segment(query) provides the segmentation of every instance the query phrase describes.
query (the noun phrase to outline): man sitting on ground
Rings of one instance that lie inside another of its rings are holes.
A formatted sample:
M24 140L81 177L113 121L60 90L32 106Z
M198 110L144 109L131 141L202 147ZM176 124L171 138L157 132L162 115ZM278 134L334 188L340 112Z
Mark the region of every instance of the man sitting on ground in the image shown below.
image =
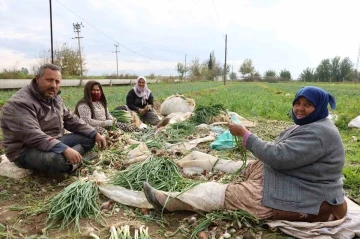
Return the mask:
M75 170L83 160L82 156L93 148L96 142L101 150L106 147L106 141L94 128L87 124L67 109L60 95L61 72L57 66L50 64L45 64L40 67L35 78L31 81L30 85L24 87L15 93L6 103L2 109L1 122L1 128L3 132L3 145L8 159L13 162L19 167L47 173L50 177ZM64 134L65 129L74 133Z

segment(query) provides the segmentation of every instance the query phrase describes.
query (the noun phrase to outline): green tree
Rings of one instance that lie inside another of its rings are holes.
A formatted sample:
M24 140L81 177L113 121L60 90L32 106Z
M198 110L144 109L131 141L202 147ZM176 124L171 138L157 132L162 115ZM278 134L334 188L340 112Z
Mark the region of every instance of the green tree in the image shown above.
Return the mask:
M277 74L275 70L268 70L264 73L264 77L277 77Z
M284 79L285 80L289 80L291 79L291 75L290 71L289 71L285 69L283 70L281 70L280 73L280 78Z
M259 71L255 71L253 74L253 76L260 77L261 77L261 75Z
M331 60L331 73L330 82L335 81L333 82L337 82L341 81L340 70L340 62L341 58L338 56L337 56L332 59Z
M316 75L318 79L318 81L323 82L330 81L331 75L332 77L332 67L330 61L330 59L325 59L323 60L322 60L316 69Z
M190 74L190 78L193 80L200 80L201 75L201 71L202 67L199 61L199 57L198 59L197 57L191 61L189 68Z
M213 59L212 54L211 52L209 57L208 64L208 69L211 70L213 69L213 62L212 57Z
M346 80L349 81L353 79L356 74L353 70L353 64L349 57L345 57L340 63L340 80L342 81Z
M302 73L300 75L300 80L306 82L312 82L316 81L316 77L315 70L311 68L310 69L309 67L302 71Z
M28 75L29 73L28 69L23 67L20 69L20 72L25 75Z
M241 65L239 69L239 72L244 76L248 74L251 76L252 76L255 71L255 66L254 68L253 63L251 59L245 59L243 63Z
M237 79L237 75L236 72L231 72L230 75L230 80L236 80Z

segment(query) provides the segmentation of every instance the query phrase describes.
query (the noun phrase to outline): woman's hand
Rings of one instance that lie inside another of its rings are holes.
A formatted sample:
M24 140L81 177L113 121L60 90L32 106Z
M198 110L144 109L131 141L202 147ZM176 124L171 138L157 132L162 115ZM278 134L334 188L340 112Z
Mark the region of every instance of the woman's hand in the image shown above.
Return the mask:
M144 115L149 111L145 108L143 109L141 108L140 107L138 111L140 115Z
M229 124L229 130L232 135L237 136L243 137L248 131L244 126L238 124L230 123Z

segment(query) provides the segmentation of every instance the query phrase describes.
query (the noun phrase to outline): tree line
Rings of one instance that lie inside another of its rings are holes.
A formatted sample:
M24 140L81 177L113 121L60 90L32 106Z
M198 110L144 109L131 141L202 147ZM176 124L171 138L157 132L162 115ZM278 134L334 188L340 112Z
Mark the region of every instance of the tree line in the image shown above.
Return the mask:
M188 65L178 62L175 68L179 75L180 79L186 78L192 81L197 80L213 80L218 77L222 77L225 73L231 81L240 79L246 81L277 81L300 80L306 82L334 82L357 81L358 77L358 73L349 57L342 58L338 56L331 58L323 59L316 68L308 67L302 71L298 79L293 79L290 70L284 69L278 73L272 69L267 70L262 74L256 70L252 59L245 59L237 71L239 75L235 72L230 72L230 67L228 64L224 72L224 64L216 59L214 52L210 52L209 58L202 62L196 56ZM77 49L65 43L54 48L54 64L60 67L63 78L79 78L82 63L83 76L87 73L86 60L86 56L83 55L81 61ZM50 50L44 50L39 55L37 62L31 67L30 71L26 68L20 68L14 67L11 69L4 69L0 74L0 79L23 79L33 77L29 72L35 73L40 66L51 61L51 54ZM115 73L110 75L104 75L103 77L112 79L119 78L132 79L138 76L134 74L122 74L118 76ZM148 77L155 78L154 73Z
M184 79L185 75L190 81L201 80L214 80L215 77L222 76L224 73L224 67L220 61L217 61L214 52L211 52L208 59L202 62L201 63L199 59L200 58L196 57L187 65L183 63L179 62L176 66L176 71L178 72L180 79ZM230 67L231 66L227 66L226 68L226 72L229 73Z
M299 78L301 81L308 82L336 82L353 81L357 81L358 75L357 71L358 70L354 69L354 65L349 57L342 58L338 56L331 58L323 59L316 68L311 68L309 67L302 71Z
M267 70L262 74L257 70L255 68L253 61L250 59L245 59L238 69L238 73L240 74L240 80L249 81L283 81L296 80L308 82L334 82L357 81L358 77L358 73L349 57L342 58L336 55L336 57L322 60L316 68L312 68L308 67L301 72L299 78L293 79L290 71L286 69L281 70L279 73L272 69ZM182 62L177 64L176 69L181 79L188 73L187 78L191 80L214 80L215 77L224 75L224 71L221 63L216 61L215 58L213 51L207 59L201 63L197 57L190 62L188 66L185 66ZM232 81L239 79L236 72L229 72L230 66L227 66L226 73Z

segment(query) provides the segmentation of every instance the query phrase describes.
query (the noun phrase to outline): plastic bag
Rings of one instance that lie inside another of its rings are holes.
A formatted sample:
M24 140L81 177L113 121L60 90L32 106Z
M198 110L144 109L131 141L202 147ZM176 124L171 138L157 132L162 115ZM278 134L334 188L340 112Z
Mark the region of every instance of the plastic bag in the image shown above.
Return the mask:
M210 144L211 148L211 149L218 150L224 150L234 148L236 145L235 141L233 140L233 136L230 132L229 130L225 130L222 134L217 137L215 141ZM231 116L231 121L236 124L241 124L240 120L235 116L237 115L233 114Z

